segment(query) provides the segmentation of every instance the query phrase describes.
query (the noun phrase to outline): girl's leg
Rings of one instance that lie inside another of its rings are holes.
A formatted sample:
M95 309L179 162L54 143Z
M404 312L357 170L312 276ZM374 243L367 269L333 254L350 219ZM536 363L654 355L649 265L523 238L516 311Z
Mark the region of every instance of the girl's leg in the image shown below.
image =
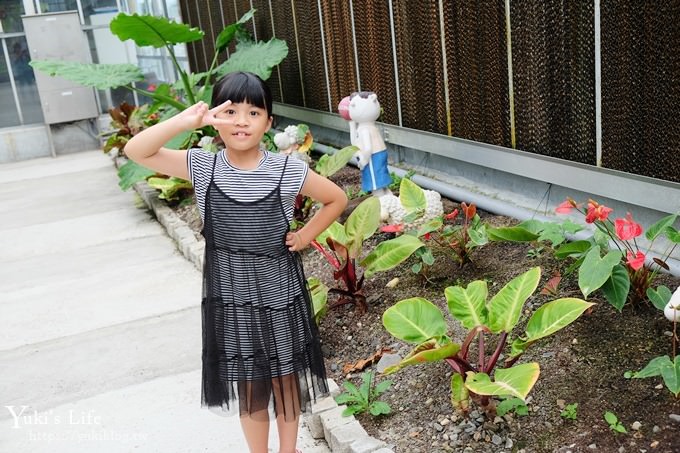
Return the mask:
M247 441L250 453L268 453L269 422L267 410L262 414L252 414L249 416L244 416L240 417L242 429Z
M274 378L272 388L274 395L277 415L276 420L279 438L279 453L295 453L299 423L300 410L299 385L297 375L293 374L285 376Z
M240 418L241 425L249 448L250 453L268 453L269 421L269 413L267 408L271 395L271 387L268 381L239 382L239 396L241 403L241 413L244 414Z

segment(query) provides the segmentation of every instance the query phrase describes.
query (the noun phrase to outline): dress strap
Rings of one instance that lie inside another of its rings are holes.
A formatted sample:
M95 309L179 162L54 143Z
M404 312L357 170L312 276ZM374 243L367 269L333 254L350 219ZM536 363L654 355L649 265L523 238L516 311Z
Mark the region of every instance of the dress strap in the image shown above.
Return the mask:
M214 156L213 164L211 172L211 176L210 183L212 183L214 179L214 173L217 159L218 153L215 153Z
M286 157L280 179L278 183L278 184L279 189L283 180L284 175L288 160L290 156L287 155Z

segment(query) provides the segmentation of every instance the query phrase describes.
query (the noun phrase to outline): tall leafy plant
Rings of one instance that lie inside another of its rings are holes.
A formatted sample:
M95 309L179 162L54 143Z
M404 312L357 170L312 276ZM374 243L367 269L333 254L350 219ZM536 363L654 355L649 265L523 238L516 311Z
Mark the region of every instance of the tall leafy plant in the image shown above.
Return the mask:
M322 254L334 269L334 278L338 281L344 283L344 288L338 287L329 289L329 293L339 295L339 299L328 307L333 308L346 304L356 304L361 312L365 312L368 308L364 291L364 279L369 277L376 273L394 268L409 257L414 251L424 245L417 237L406 235L380 243L375 249L362 258L364 242L377 231L380 221L380 201L375 197L369 197L357 206L348 217L344 225L336 221L312 242L312 246ZM357 266L357 262L364 269L359 276L361 268Z
M510 350L502 368L496 369L497 362L508 346L510 337L521 316L525 302L535 291L540 279L541 269L536 267L513 279L489 300L486 281L474 281L465 288L461 286L446 287L445 294L449 312L468 332L462 343L454 343L447 334L446 320L440 309L428 300L418 297L403 300L386 310L383 316L383 324L390 334L416 346L400 363L384 370L387 375L408 366L444 360L454 371L450 384L452 405L466 413L472 400L489 413L494 413L495 405L490 396L510 396L524 400L536 382L540 372L538 363L515 364L531 344L558 331L571 323L593 304L576 298L563 298L548 302L535 311L528 321L524 334L516 335L510 344ZM496 336L495 346L490 348L487 336ZM476 357L472 358L471 345L477 339Z
M210 67L207 72L193 73L184 69L177 60L175 46L203 39L205 34L201 29L156 16L120 13L110 23L110 31L122 41L132 40L139 47L165 48L180 78L173 86L166 83L160 84L152 91L136 87L133 83L144 81L144 75L139 67L129 64L89 64L58 60L35 60L30 63L34 68L50 75L64 78L85 86L101 89L124 87L150 98L161 105L161 120L170 117L199 101L210 103L214 80L229 72L246 71L255 73L265 80L270 77L272 69L286 57L288 50L286 42L274 37L266 42L253 40L245 26L255 13L255 9L251 9L235 23L228 26L218 35L214 45L215 50ZM211 126L195 132L189 131L176 137L164 146L173 149L184 149L199 140L201 135L215 136L216 132ZM141 168L136 162L128 161L119 171L119 176L126 181L121 187L127 187L154 174ZM236 40L236 49L225 62L218 65L219 56Z

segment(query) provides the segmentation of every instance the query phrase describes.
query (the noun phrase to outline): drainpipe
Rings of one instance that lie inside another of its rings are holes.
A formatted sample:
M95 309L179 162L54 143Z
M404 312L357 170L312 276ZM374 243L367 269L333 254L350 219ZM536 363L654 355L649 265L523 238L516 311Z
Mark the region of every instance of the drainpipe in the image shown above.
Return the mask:
M423 188L436 191L448 198L473 203L480 209L496 214L511 217L522 221L532 219L544 222L552 222L556 219L543 216L527 209L511 205L505 202L461 188L452 186L425 176L415 174L411 179L415 183ZM680 261L670 257L667 261L670 274L680 277ZM581 240L586 240L593 234L589 231L583 230L573 234L565 235L570 241ZM338 149L317 143L313 143L312 149L327 154L334 154ZM663 259L661 255L650 251L646 256L646 264L650 265L654 263L653 258ZM406 170L388 165L388 170L401 177L407 174ZM353 157L349 163L358 168L357 159ZM611 242L609 247L616 248L615 244Z

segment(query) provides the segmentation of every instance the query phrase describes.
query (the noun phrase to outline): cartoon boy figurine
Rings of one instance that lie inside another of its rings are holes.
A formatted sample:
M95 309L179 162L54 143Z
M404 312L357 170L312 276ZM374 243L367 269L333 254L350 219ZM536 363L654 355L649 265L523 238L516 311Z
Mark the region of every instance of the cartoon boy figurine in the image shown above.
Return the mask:
M350 138L351 144L360 148L355 155L357 157L362 176L362 190L369 192L378 197L391 193L387 188L391 182L391 178L387 168L387 159L388 155L385 144L375 122L380 114L380 105L374 92L363 91L365 92L356 92L342 100L338 108L342 117L350 122Z

